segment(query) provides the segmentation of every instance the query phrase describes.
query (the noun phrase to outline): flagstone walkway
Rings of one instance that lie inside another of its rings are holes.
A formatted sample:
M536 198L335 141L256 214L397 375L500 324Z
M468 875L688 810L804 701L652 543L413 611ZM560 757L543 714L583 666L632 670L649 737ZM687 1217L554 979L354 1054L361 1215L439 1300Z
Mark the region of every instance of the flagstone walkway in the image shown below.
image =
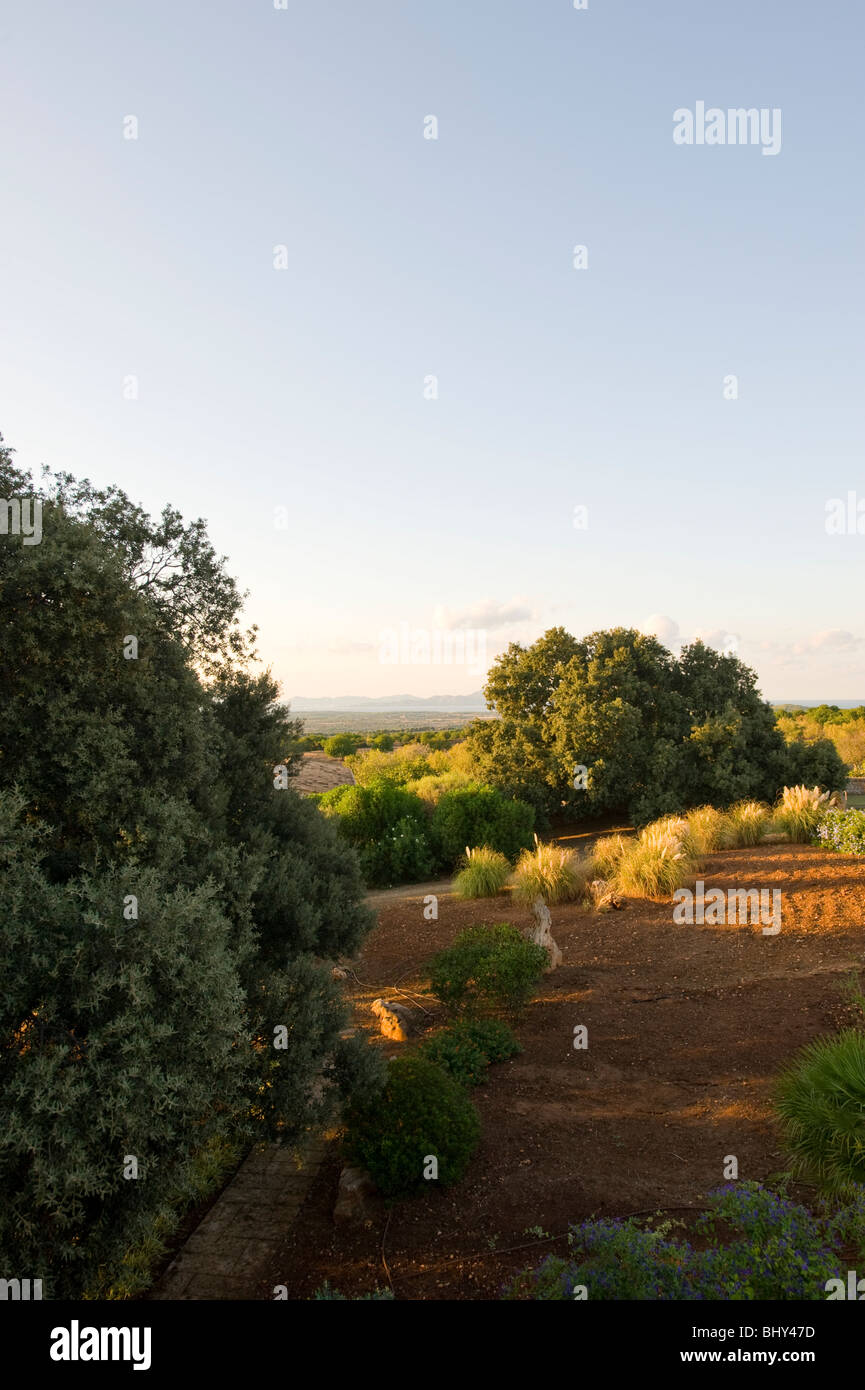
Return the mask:
M272 1267L274 1254L283 1243L333 1137L332 1133L311 1135L298 1150L276 1145L262 1146L251 1153L177 1255L148 1297L155 1300L248 1300Z

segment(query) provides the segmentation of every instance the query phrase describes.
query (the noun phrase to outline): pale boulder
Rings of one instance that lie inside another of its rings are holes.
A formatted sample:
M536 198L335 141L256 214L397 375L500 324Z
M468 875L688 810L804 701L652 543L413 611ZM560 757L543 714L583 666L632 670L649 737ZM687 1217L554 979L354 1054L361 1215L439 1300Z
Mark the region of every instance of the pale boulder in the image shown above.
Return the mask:
M406 1006L396 1002L379 998L371 1004L372 1012L379 1018L379 1029L382 1036L391 1040L403 1042L408 1040L415 1030L412 1012Z

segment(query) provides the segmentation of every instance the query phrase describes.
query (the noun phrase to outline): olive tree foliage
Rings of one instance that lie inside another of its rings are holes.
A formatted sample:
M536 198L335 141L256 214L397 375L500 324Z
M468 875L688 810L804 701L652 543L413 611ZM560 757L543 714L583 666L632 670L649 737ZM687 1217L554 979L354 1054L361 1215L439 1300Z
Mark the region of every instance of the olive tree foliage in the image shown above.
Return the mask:
M249 642L239 626L240 595L210 548L202 523L187 529L173 512L154 525L115 488L99 492L65 477L42 490L42 542L25 546L20 535L0 535L0 1181L0 1262L5 1274L45 1278L48 1296L80 1296L97 1270L112 1265L187 1190L196 1156L214 1139L295 1138L352 1087L376 1082L376 1062L356 1042L340 1040L347 1014L327 959L356 949L371 923L356 859L316 809L284 784L297 732L269 673L249 669ZM0 442L0 497L33 495L37 488Z

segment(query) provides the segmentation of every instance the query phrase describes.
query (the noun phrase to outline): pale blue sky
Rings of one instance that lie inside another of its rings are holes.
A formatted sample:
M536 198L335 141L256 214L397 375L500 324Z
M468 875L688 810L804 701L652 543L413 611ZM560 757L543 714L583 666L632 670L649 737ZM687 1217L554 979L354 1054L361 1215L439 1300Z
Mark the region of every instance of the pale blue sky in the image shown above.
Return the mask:
M7 0L1 5L0 428L24 465L49 464L120 485L153 511L167 501L209 520L213 538L250 594L248 615L261 626L261 649L289 696L466 693L482 684L477 671L447 664L389 666L378 661L384 628L484 627L489 651L560 622L576 633L663 616L662 634L732 636L769 697L865 697L865 624L861 604L865 535L826 535L825 502L853 490L863 499L863 226L862 9L847 3L591 0L585 12L565 0L372 0L368 5L324 0L188 0L36 5ZM775 158L752 146L675 146L673 110L706 106L781 108L783 144ZM273 246L288 246L289 269L273 269ZM588 246L588 270L571 266L576 243ZM588 530L573 529L575 505L589 507ZM723 399L726 375L739 377L739 399ZM138 117L138 141L123 139L125 116ZM439 399L423 399L426 375L438 376ZM123 399L126 376L139 378L139 400ZM439 140L422 138L427 115L438 117Z

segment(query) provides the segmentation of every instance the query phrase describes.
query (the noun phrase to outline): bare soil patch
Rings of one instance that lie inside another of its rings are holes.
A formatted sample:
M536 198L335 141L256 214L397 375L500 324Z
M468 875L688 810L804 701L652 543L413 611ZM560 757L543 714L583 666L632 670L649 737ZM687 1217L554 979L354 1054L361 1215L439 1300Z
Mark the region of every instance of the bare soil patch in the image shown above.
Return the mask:
M314 794L328 791L335 787L354 783L354 775L344 761L318 752L309 752L302 755L294 780L294 789L303 794Z
M723 1179L724 1156L737 1155L740 1178L766 1181L785 1166L771 1114L772 1080L802 1044L850 1020L839 986L852 969L865 969L865 862L805 846L768 845L714 855L700 874L708 887L782 888L781 934L765 938L758 927L674 926L671 904L629 900L626 910L601 915L570 906L553 908L553 934L563 952L563 965L546 979L516 1030L525 1049L521 1056L490 1070L487 1084L472 1091L484 1124L482 1143L463 1182L448 1191L431 1190L360 1228L336 1228L331 1219L341 1161L336 1146L319 1171L298 1221L257 1296L272 1298L272 1284L287 1284L290 1298L308 1298L325 1279L350 1296L389 1282L400 1299L494 1299L512 1274L566 1244L530 1233L531 1227L561 1238L570 1223L592 1216L668 1210L685 1219ZM469 923L506 921L528 926L529 914L509 897L470 903L442 896L437 922L424 919L422 895L387 901L348 981L358 1024L374 1033L370 1002L381 995L414 1000L429 1028L444 1021L444 1013L424 991L424 962ZM573 1031L580 1023L588 1028L588 1050L573 1050ZM390 1054L405 1046L379 1042Z

